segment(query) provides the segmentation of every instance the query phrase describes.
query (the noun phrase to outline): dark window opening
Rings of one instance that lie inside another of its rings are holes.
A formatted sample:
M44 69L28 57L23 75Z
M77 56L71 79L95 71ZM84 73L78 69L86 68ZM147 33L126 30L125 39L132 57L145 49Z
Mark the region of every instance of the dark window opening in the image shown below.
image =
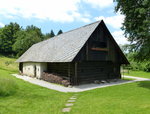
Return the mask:
M96 48L107 48L107 44L108 43L104 42L93 41L93 46L91 47Z
M81 70L82 74L84 71L82 68Z
M104 70L104 68L100 68L100 72L103 72Z

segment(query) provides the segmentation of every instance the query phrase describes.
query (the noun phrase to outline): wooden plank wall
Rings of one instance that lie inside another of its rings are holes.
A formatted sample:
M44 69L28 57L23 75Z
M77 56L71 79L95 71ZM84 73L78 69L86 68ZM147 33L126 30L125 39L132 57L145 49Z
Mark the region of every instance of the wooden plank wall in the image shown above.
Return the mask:
M47 70L49 73L54 73L58 74L63 77L69 80L71 81L69 82L73 82L72 76L73 78L74 75L74 63L48 63Z
M106 43L107 45L108 39L109 38L105 37L106 32L105 34L105 32L101 26L99 26L91 36L89 40L88 41L88 48L89 46L88 50L89 54L88 55L89 60L91 60L96 61L94 60L99 61L106 61L107 60L108 52L110 50L105 51L103 51L107 49L107 46L103 48L102 46L101 48L104 50L99 51L101 50L92 50L93 48L97 48L97 47L93 47L94 45L94 43L96 43L100 45L98 46L102 45L99 43ZM98 47L99 48L101 47Z
M83 83L94 82L96 80L101 80L110 79L117 78L117 76L118 75L114 74L114 66L112 62L107 62L101 61L103 62L90 61L92 62L88 61L90 62L79 62L78 65L78 70L77 75L78 73L78 79L79 83Z
M51 73L56 73L60 74L64 76L68 76L68 64L64 63L48 63L48 71Z

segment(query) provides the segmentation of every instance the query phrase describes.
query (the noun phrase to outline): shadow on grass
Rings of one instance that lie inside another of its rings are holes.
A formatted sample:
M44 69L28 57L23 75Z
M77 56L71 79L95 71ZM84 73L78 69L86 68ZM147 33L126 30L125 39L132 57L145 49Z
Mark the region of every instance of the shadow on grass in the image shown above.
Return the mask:
M150 89L150 81L143 81L139 82L138 86L148 89Z

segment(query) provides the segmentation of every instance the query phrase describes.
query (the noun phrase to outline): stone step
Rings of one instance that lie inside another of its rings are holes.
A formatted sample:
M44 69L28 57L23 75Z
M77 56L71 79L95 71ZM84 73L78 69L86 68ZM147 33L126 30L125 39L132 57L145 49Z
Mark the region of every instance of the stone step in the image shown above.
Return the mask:
M78 99L76 97L72 97L69 99L73 100Z
M62 112L70 112L71 108L69 107L65 108L64 109L63 107Z
M73 106L73 103L68 103L64 106Z
M75 102L75 100L69 100L66 102Z

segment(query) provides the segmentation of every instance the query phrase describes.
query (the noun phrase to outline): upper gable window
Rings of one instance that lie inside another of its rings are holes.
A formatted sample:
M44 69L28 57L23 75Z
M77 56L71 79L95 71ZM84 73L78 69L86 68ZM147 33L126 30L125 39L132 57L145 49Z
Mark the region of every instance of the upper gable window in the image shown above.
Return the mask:
M92 37L93 37L92 48L107 48L107 38L105 36L104 30L101 28L100 28L96 30Z
M93 40L93 44L92 47L95 48L107 48L107 43L106 42L94 41Z

